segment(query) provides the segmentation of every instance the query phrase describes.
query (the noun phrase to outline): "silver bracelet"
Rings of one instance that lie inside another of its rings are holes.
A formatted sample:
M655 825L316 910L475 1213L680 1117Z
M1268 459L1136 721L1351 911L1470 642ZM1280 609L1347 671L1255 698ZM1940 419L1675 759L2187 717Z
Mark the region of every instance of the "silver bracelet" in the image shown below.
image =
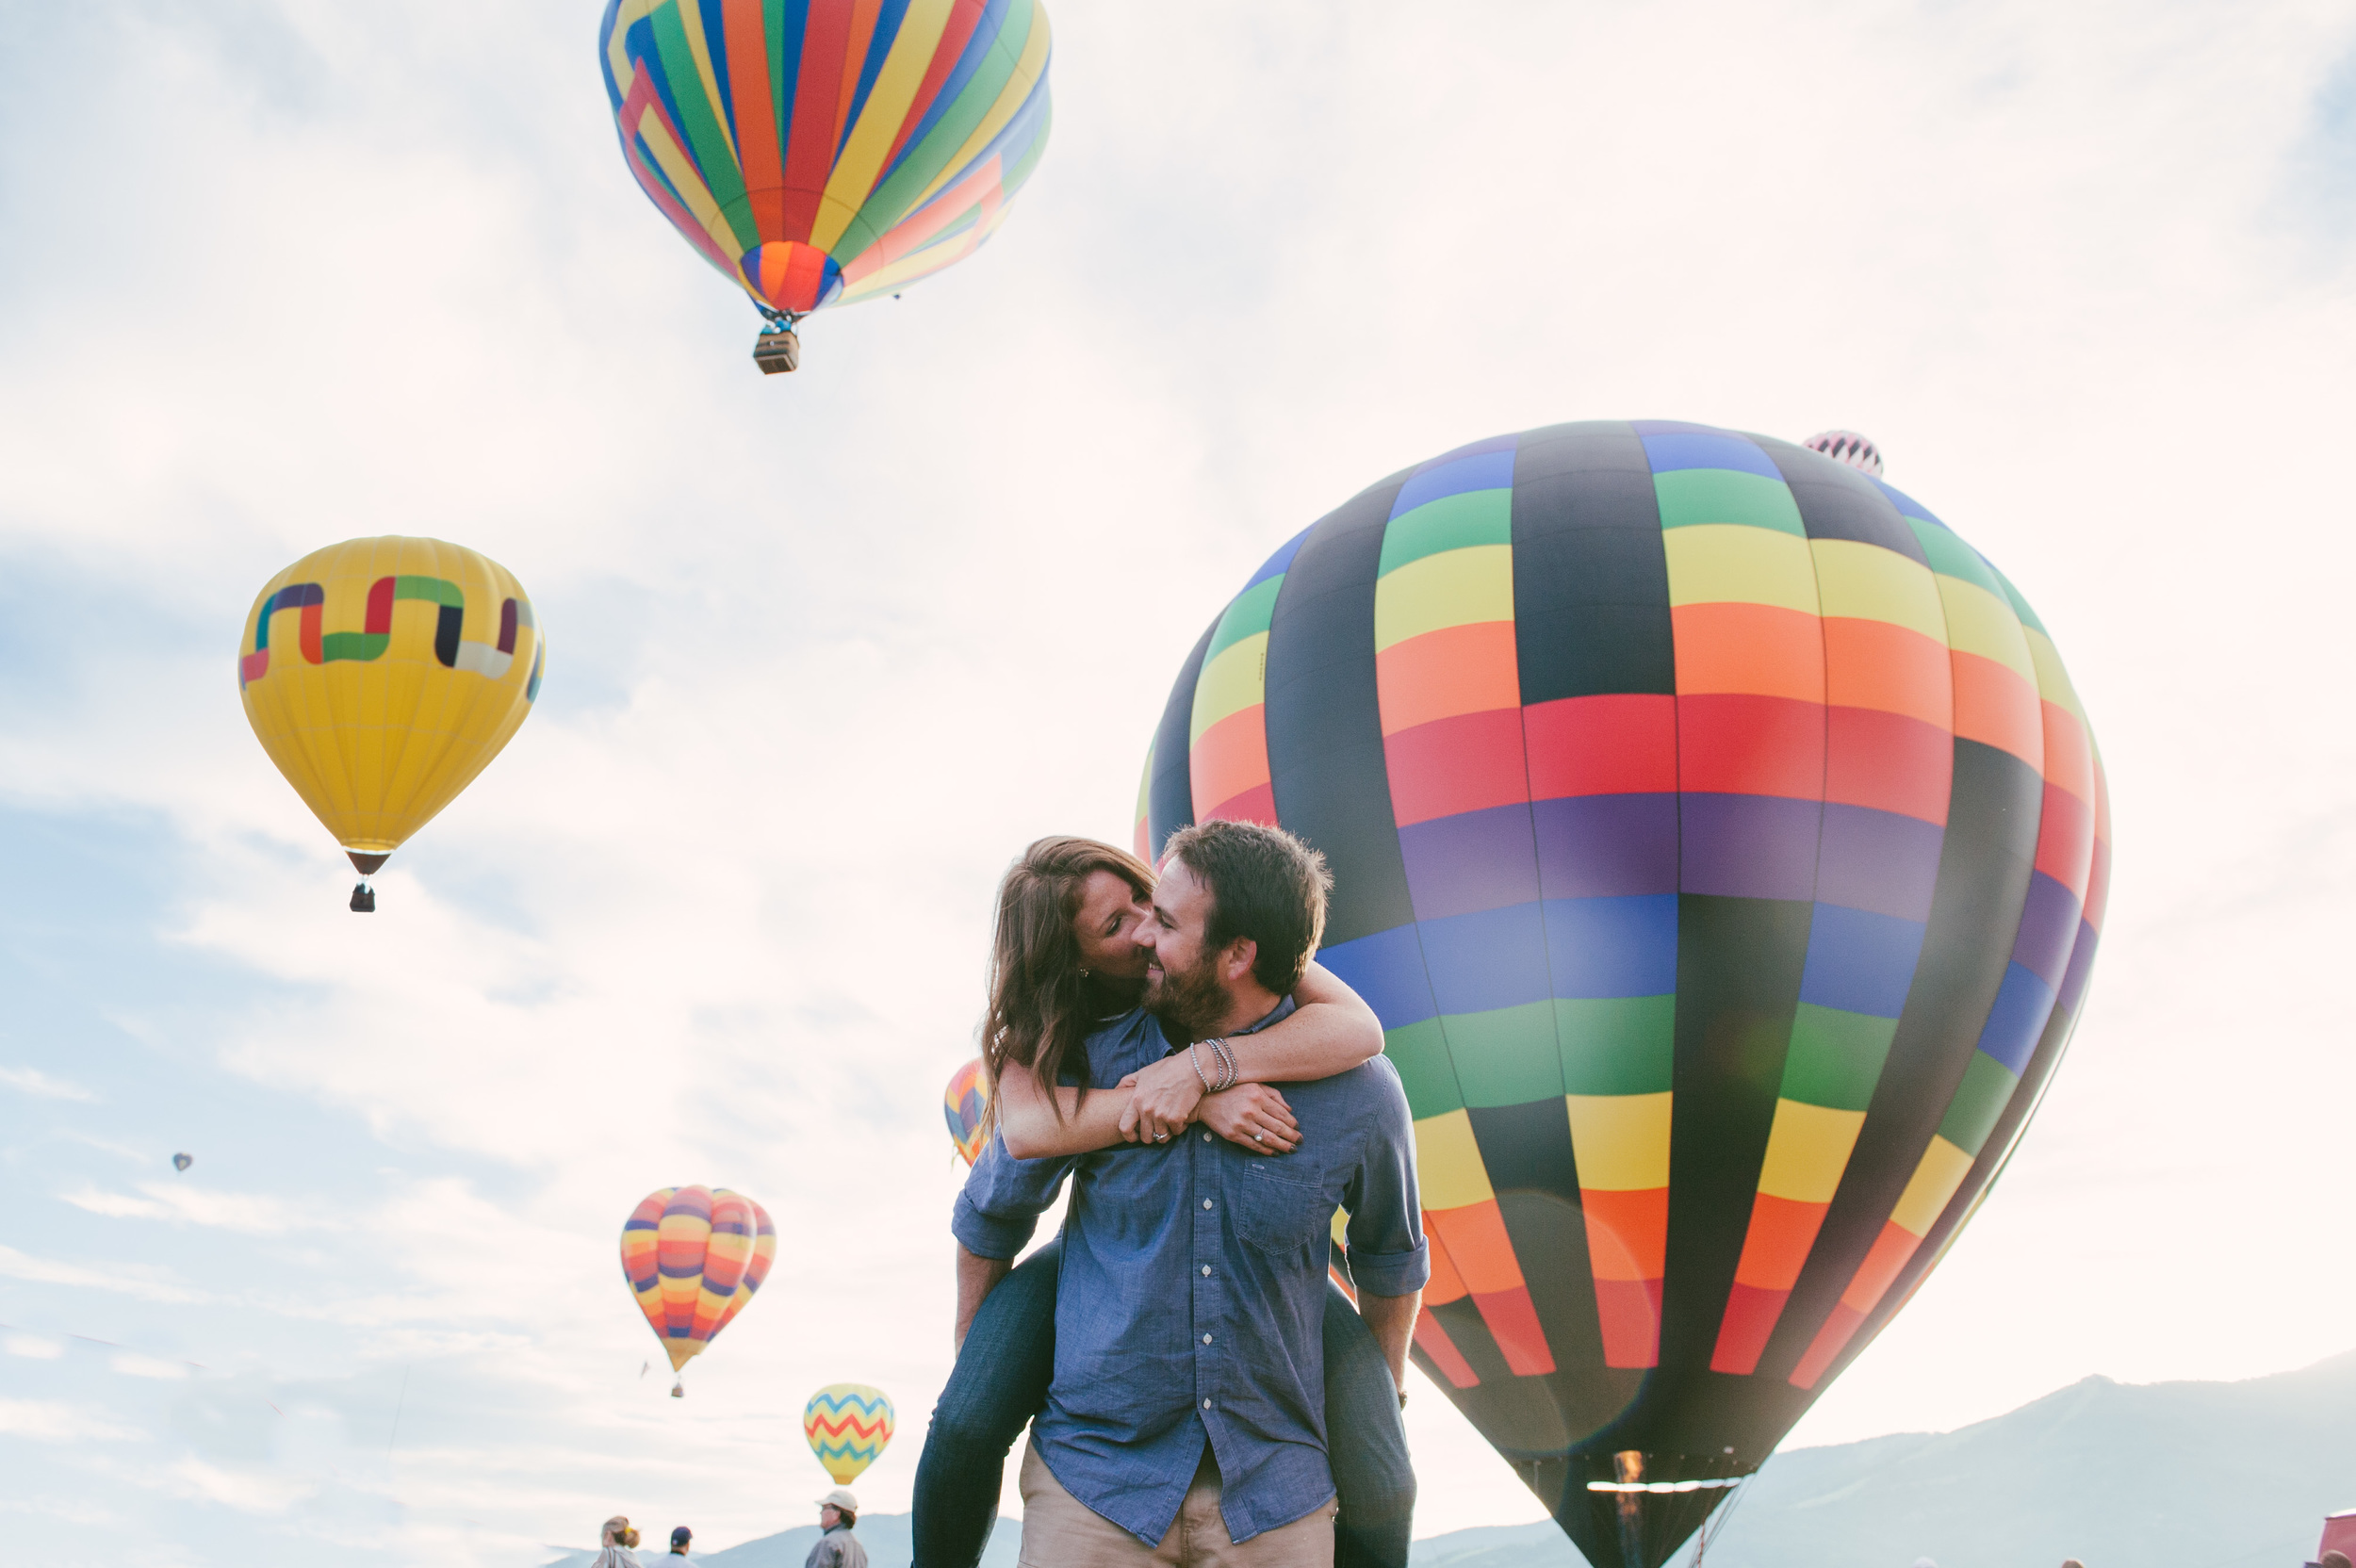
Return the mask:
M1224 1075L1219 1086L1221 1091L1233 1087L1238 1080L1239 1070L1232 1052L1223 1038L1214 1037L1209 1041L1224 1069Z
M1189 1059L1203 1086L1205 1096L1213 1092L1208 1077L1201 1067L1197 1046L1189 1045Z

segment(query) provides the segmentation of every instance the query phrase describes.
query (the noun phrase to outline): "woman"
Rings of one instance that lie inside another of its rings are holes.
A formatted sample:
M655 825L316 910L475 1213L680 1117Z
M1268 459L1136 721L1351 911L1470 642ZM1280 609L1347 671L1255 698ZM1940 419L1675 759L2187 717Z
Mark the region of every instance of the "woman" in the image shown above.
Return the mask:
M589 1568L642 1568L633 1549L640 1540L639 1532L630 1526L627 1517L616 1515L605 1522L601 1533L601 1549Z
M1162 1141L1194 1119L1250 1152L1277 1155L1300 1145L1300 1127L1272 1083L1310 1081L1352 1068L1382 1052L1381 1023L1352 990L1313 962L1294 995L1298 1010L1269 1028L1228 1040L1237 1084L1213 1095L1184 1051L1093 1094L1086 1081L1085 1040L1100 1025L1137 1005L1151 952L1135 939L1151 907L1153 872L1133 855L1089 839L1057 837L1036 841L1006 874L999 892L982 1043L999 1135L1017 1159L1071 1155L1136 1141ZM914 1568L973 1568L991 1534L1007 1451L1045 1398L1052 1371L1060 1238L1008 1273L957 1327L959 1360L935 1411L918 1471L914 1510ZM1340 1289L1329 1287L1324 1332L1328 1444L1339 1502L1335 1568L1404 1565L1414 1490L1394 1384L1378 1345ZM1004 1267L960 1254L960 1266Z

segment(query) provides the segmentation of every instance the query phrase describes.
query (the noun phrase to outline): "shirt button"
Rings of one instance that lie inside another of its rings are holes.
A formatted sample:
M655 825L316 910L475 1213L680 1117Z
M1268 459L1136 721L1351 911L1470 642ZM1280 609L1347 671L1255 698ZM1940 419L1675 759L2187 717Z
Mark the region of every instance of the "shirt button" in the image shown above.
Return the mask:
M1212 1135L1206 1132L1202 1135L1202 1140L1207 1142L1212 1141Z
M1209 1345L1213 1343L1213 1335L1207 1332L1203 1335L1203 1344Z
M1209 1277L1212 1273L1212 1267L1206 1265L1202 1266L1202 1274L1205 1277Z
M1206 1411L1212 1409L1212 1401L1206 1397L1202 1403L1202 1408Z
M1203 1207L1206 1212L1214 1208L1214 1201L1207 1198L1203 1200Z

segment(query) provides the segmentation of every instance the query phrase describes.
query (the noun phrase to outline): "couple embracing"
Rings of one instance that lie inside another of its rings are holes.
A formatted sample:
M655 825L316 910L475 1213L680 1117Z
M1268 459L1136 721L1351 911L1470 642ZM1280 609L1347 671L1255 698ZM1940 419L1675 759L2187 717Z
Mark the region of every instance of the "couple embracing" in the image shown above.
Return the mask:
M956 1203L958 1362L934 1414L916 1480L914 1568L972 1568L990 1532L1008 1449L1029 1423L1022 1468L1023 1568L1094 1568L1120 1564L1403 1565L1415 1490L1400 1421L1406 1352L1430 1266L1419 1217L1410 1112L1371 1010L1314 961L1331 880L1319 855L1285 832L1254 825L1210 821L1171 836L1159 875L1128 853L1088 839L1042 839L1009 870L1000 890L983 1044L998 1126ZM1068 1180L1073 1190L1061 1236L1018 1267L1010 1266ZM1327 1279L1337 1209L1357 1306Z

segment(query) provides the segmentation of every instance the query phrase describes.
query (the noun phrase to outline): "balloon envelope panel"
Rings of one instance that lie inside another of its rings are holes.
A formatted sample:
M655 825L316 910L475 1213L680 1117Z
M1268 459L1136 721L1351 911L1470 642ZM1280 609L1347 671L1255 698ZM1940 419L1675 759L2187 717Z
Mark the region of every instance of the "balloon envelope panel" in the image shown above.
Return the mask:
M270 580L249 611L239 654L240 694L248 719L271 760L345 850L388 854L442 809L498 755L529 713L544 672L544 643L529 598L511 573L475 551L439 540L388 536L352 540L312 553Z
M2109 836L2101 771L2079 704L2041 623L1991 565L1910 497L1833 459L1773 439L1672 422L1585 422L1482 441L1387 479L1331 514L1273 555L1203 634L1181 673L1150 753L1137 825L1140 854L1195 819L1278 822L1325 852L1336 878L1322 959L1376 1007L1412 1102L1432 1272L1415 1356L1597 1561L1660 1563L1767 1452L1932 1267L2011 1149L2078 1015L2101 923Z
M813 0L782 8L735 0L610 0L599 33L601 66L623 152L641 188L689 243L761 304L792 315L887 293L963 258L994 233L1044 149L1050 120L1048 21L1036 0Z
M807 1403L804 1417L805 1436L823 1467L840 1484L846 1485L876 1461L895 1431L895 1414L890 1398L880 1390L867 1385L842 1383L821 1388Z

